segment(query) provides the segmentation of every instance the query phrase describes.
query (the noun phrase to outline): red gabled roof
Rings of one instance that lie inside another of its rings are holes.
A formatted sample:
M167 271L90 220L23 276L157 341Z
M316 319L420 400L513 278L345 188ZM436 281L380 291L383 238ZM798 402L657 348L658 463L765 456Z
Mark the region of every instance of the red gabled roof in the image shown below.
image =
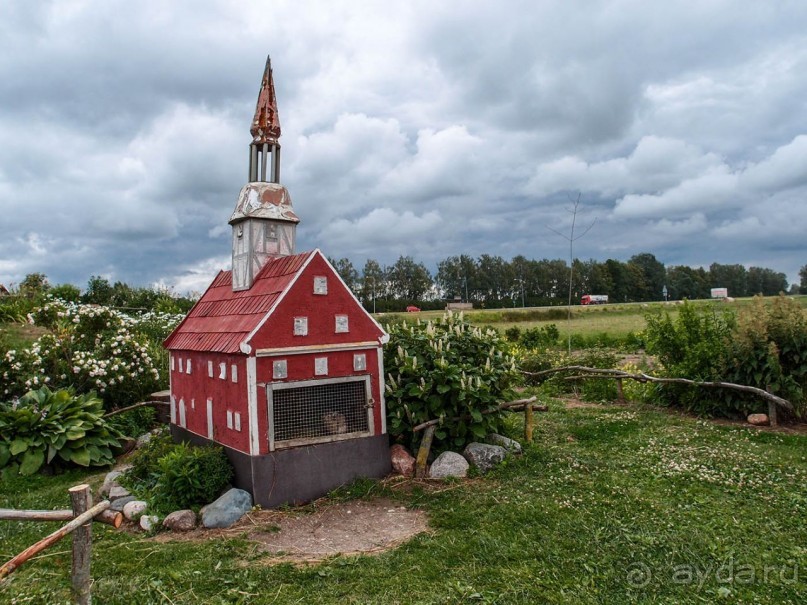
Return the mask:
M228 353L239 353L241 344L271 310L284 292L317 251L313 251L269 260L255 278L253 285L249 290L233 292L231 271L221 271L204 294L172 334L165 340L164 347L170 350L183 350Z

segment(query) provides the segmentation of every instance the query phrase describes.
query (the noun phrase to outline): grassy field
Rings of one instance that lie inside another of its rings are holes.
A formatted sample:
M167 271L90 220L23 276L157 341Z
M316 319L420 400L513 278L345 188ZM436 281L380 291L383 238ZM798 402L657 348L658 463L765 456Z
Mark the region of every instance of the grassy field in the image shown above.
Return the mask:
M188 603L526 604L541 603L805 603L807 597L807 436L723 426L647 408L604 406L569 409L552 400L549 413L541 414L533 445L485 477L445 485L412 481L396 485L365 481L335 494L336 498L385 496L428 513L431 530L394 550L375 556L335 557L315 566L276 565L243 536L194 542L158 542L153 538L96 525L92 568L94 602L105 604ZM22 568L0 587L0 601L7 603L60 603L69 601L69 542L63 542ZM88 478L82 471L59 476L16 479L0 485L0 507L59 508L67 506L66 489ZM6 560L55 527L39 523L0 522L0 558ZM520 416L510 416L509 434L519 436ZM90 477L97 485L104 473Z

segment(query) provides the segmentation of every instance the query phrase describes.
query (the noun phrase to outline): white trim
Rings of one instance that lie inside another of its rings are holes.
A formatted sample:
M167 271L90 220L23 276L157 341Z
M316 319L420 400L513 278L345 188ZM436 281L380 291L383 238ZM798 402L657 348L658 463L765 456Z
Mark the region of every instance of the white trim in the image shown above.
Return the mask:
M241 350L245 352L244 347L250 347L249 342L263 326L269 318L282 302L287 294L292 289L315 255L319 250L317 249L309 253L309 256L286 287L280 294L272 306L251 332L246 336L242 342Z
M259 439L258 417L256 357L249 357L246 361L246 375L247 405L249 432L249 447L250 455L258 455L260 450Z
M311 353L342 351L376 348L379 344L375 341L363 341L365 342L345 343L341 343L322 345L306 345L291 347L282 347L259 349L256 352L256 356L261 357L281 355L291 355Z
M212 398L208 398L206 403L207 407L207 435L208 439L212 440L214 439L213 432L213 418L212 411L213 402Z
M377 349L378 353L378 372L379 378L378 382L379 392L379 399L381 419L381 434L386 434L387 430L385 392L385 381L383 357L383 347L379 346Z
M249 343L252 339L268 320L295 285L315 256L319 256L331 270L335 278L339 281L346 291L352 298L361 312L365 314L378 329L382 333L378 340L378 344L386 344L389 340L389 335L380 324L361 304L357 297L347 285L325 255L317 248L311 252L296 274L285 288L280 294L272 306L249 334L245 337L240 346L240 350L246 354L251 354L251 347ZM374 346L377 341L373 341Z
M314 252L320 255L347 292L353 299L358 307L372 322L381 332L382 334L379 338L379 344L385 344L389 339L389 335L375 318L365 309L356 296L343 280L336 269L330 263L325 255L317 248Z

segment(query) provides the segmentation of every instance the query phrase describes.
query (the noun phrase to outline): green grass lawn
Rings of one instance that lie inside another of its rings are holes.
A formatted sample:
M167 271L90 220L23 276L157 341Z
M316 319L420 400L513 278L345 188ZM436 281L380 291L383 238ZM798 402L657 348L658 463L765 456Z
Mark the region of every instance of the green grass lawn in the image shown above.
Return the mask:
M314 566L273 565L243 537L196 542L158 542L153 539L95 524L92 577L95 603L191 603L376 603L381 604L516 603L807 603L807 437L724 426L642 407L600 407L567 409L553 401L550 413L539 414L534 444L489 475L459 483L441 491L416 482L404 483L405 489L366 482L337 494L341 499L358 493L391 497L428 513L432 531L378 556L336 557ZM70 541L63 541L0 584L0 603L57 603L69 601ZM55 477L18 478L0 485L0 508L66 508L68 487L88 479L86 474L76 471ZM53 524L0 522L0 558L6 560L57 526ZM520 434L520 415L511 415L508 428L513 437Z

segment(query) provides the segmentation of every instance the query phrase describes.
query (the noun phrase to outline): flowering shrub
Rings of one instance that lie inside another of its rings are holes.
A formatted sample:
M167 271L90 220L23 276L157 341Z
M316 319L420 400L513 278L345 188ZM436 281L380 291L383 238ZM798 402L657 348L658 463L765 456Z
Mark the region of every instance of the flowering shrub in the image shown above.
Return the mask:
M103 402L92 393L76 397L68 390L52 391L45 386L37 390L28 392L21 399L11 402L0 402L0 469L8 467L7 471L30 475L39 470L43 464L50 463L57 457L64 462L87 466L104 466L114 462L112 449L120 446L119 441L123 436L113 428L109 427L103 417Z
M159 388L166 373L160 371L163 354L159 343L180 320L180 316L151 313L138 317L131 317L103 306L74 304L55 300L32 312L30 320L50 330L26 349L6 351L0 362L0 374L3 380L3 396L16 397L29 390L46 384L58 388L72 387L78 392L99 391L108 409L135 402Z
M448 313L440 321L414 325L403 324L387 327L390 334L389 353L385 358L388 427L390 434L414 446L419 437L411 431L417 424L438 418L441 422L435 432L433 446L436 451L453 447L460 447L497 429L501 415L481 412L510 397L509 387L515 375L515 360L505 353L506 344L495 330L483 330L466 323L460 315ZM464 417L460 421L450 420L456 417Z

